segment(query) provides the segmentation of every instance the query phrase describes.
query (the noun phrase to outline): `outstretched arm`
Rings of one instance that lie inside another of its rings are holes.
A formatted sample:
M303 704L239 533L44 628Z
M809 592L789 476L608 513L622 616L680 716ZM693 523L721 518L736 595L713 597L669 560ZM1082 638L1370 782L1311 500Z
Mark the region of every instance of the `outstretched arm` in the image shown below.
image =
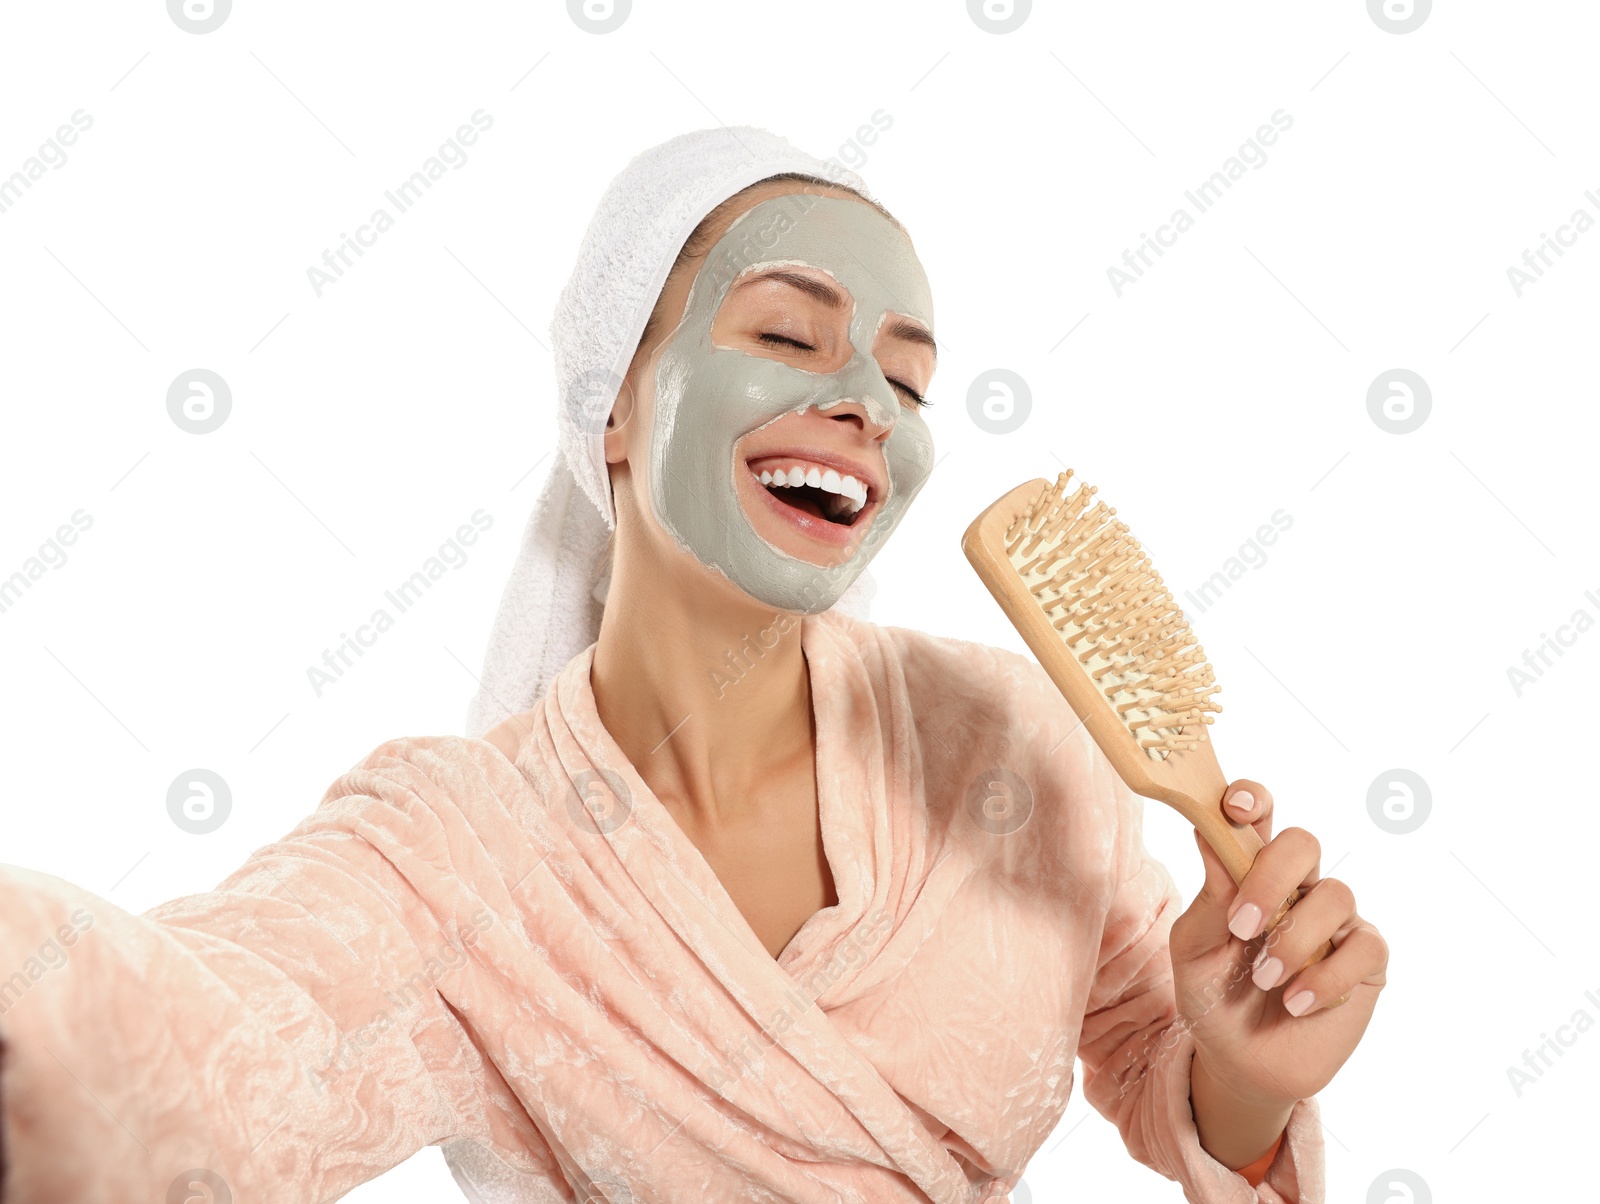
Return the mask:
M214 891L170 901L139 917L60 878L16 867L0 867L0 1030L4 1038L3 1109L8 1199L161 1200L181 1176L218 1175L236 1198L311 1201L335 1198L433 1142L484 1134L482 1058L448 999L470 974L472 948L499 914L475 894L463 869L472 851L451 796L462 790L491 790L512 768L485 744L462 741L393 741L334 783L317 810L282 840L260 850Z

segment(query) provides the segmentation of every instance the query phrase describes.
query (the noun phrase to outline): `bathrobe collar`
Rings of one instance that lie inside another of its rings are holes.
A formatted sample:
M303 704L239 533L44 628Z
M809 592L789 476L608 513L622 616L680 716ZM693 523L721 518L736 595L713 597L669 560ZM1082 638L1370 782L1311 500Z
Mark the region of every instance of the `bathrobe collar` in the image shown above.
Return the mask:
M840 902L811 915L776 960L767 951L698 849L657 799L600 720L589 680L595 644L573 658L558 676L544 702L555 753L575 787L567 804L591 822L575 825L573 840L604 841L586 856L614 856L678 938L775 1045L824 1084L873 1137L884 1154L846 1148L852 1139L840 1132L840 1154L884 1158L938 1200L966 1199L969 1183L959 1164L875 1068L838 1032L826 1013L881 984L874 967L887 944L919 941L922 935L896 926L909 901L901 897L928 845L920 776L913 781L909 708L874 640L851 639L838 625L862 621L825 613L801 617L801 645L811 678L820 827ZM721 1089L733 1104L746 1103L745 1092L770 1095L773 1083L754 1073L737 1075ZM820 1151L829 1148L830 1134L811 1134Z

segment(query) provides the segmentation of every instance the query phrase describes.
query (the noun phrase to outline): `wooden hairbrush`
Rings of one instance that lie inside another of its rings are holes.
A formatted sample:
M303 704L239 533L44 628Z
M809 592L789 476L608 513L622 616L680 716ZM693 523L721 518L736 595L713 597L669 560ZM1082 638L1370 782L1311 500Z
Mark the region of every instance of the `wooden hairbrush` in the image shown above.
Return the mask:
M1212 699L1220 688L1184 615L1131 531L1102 500L1091 503L1097 488L1080 482L1072 489L1070 468L1052 483L1040 477L1012 489L977 516L961 540L970 563L1126 785L1137 794L1171 805L1190 822L1218 855L1237 884L1242 880L1264 843L1250 824L1234 822L1221 808L1227 784L1206 729L1222 706ZM1297 888L1262 930L1270 931L1302 894ZM1333 947L1326 940L1303 965L1321 960Z

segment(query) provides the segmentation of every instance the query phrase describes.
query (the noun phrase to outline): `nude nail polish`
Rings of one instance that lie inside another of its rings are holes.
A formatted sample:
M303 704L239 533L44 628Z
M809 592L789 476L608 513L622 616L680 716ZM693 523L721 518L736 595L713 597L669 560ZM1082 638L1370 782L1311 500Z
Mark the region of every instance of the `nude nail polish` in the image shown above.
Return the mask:
M1284 967L1280 959L1273 957L1268 957L1258 963L1252 976L1254 982L1261 990L1270 990L1276 985L1280 978Z
M1298 1017L1308 1010L1315 1001L1315 994L1310 991L1299 991L1291 998L1285 1000L1286 1010L1292 1015Z
M1245 940L1251 939L1257 934L1262 922L1263 914L1260 907L1253 903L1246 903L1237 910L1229 922L1228 928L1235 936Z

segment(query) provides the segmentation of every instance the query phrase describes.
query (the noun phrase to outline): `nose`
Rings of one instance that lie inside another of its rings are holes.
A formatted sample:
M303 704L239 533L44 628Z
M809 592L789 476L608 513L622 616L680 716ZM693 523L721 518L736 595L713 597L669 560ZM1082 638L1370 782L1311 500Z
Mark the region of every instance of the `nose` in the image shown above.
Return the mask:
M836 421L851 423L874 441L882 441L891 433L900 411L899 399L874 359L857 350L847 365L836 375L841 399L820 412Z
M879 442L887 438L892 432L894 424L893 416L886 423L876 420L865 403L852 399L848 399L836 403L820 411L824 417L834 422L847 424L864 433L870 441Z

